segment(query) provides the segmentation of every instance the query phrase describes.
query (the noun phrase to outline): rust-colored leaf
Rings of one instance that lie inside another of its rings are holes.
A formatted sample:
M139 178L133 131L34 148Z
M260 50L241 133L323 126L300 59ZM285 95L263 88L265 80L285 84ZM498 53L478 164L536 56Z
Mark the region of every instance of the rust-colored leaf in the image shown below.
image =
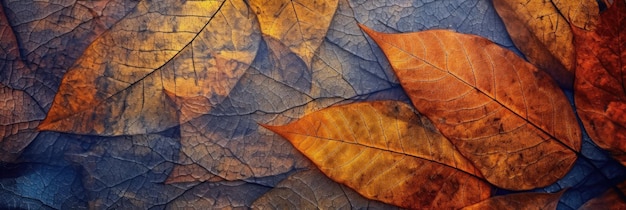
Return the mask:
M567 98L549 76L509 51L481 37L440 30L398 34L383 34L361 26L376 42L383 51L390 62L403 88L418 111L426 115L455 146L466 157L480 170L487 180L497 186L509 189L522 190L545 186L554 182L564 176L572 166L577 157L575 151L580 150L581 138L580 129Z
M28 146L30 143L37 135L36 127L45 116L45 114L41 108L29 95L22 91L11 89L0 84L0 162L11 162L15 160L26 146Z
M178 124L177 107L172 107L164 91L182 97L191 98L196 97L205 98L207 109L224 99L255 57L261 37L255 17L250 15L244 1L184 1L160 0L140 2L135 10L114 26L91 45L73 67L65 75L50 111L39 128L43 130L51 130L84 134L115 135L157 132ZM203 114L192 111L185 111L183 105L181 117L187 120Z
M575 22L580 22L585 19L580 17L596 16L599 11L598 6L595 0L571 1L559 0L556 4L550 1L540 0L494 0L493 3L498 13L505 23L506 28L517 48L521 50L529 61L534 64L539 68L547 72L558 82L561 87L571 89L573 85L575 64L575 52L573 44L573 35L566 18L559 13L559 8L569 17L574 18ZM595 9L591 8L595 5Z
M300 151L317 165L319 169L332 179L348 186L368 198L408 208L460 208L480 201L490 196L490 186L480 178L480 174L462 155L457 152L452 144L434 129L430 123L416 115L406 103L389 101L357 103L333 107L312 113L290 124L283 126L265 126L287 139Z
M556 209L560 198L565 191L563 191L556 193L519 193L493 197L479 203L464 208L462 209L469 210L485 210L514 209L537 210L543 210Z
M573 28L576 36L577 64L575 88L575 102L578 114L587 132L593 141L601 147L607 150L624 165L626 165L626 66L626 12L626 2L619 0L610 8L601 14L600 21L596 30L592 32Z
M609 209L626 209L626 202L622 197L626 191L626 182L621 182L623 183L618 184L616 188L611 188L601 195L588 201L581 206L578 210L586 210ZM622 191L618 193L616 190Z
M311 66L311 60L315 52L322 42L325 36L338 5L338 0L322 0L318 1L298 0L250 0L250 7L256 14L261 25L261 29L264 34L281 41L295 53L300 56L307 66Z

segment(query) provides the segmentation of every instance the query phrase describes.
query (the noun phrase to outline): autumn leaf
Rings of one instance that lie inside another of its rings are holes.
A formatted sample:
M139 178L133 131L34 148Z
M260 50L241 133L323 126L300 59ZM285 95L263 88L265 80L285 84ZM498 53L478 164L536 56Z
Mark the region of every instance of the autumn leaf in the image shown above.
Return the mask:
M476 209L525 209L529 210L534 209L541 210L556 209L560 198L565 191L562 191L557 193L520 193L512 194L501 196L496 196L480 202L476 204L463 208L467 210Z
M397 209L399 208L379 202L366 199L353 190L337 183L328 178L318 170L310 170L296 173L281 182L272 189L256 200L252 205L252 209Z
M134 11L92 43L77 62L65 75L49 114L39 127L42 130L51 130L85 134L114 135L147 133L160 131L178 124L177 107L171 106L164 91L183 97L204 97L210 102L207 106L221 102L230 91L255 57L260 38L254 16L250 16L243 1L163 1L141 1ZM182 107L180 118L188 120L205 113L196 113Z
M301 152L316 164L320 170L332 179L355 190L365 197L406 208L460 208L480 201L490 196L490 186L480 178L481 176L468 160L456 151L452 145L427 122L423 122L405 103L388 101L349 104L328 108L308 115L290 124L283 126L264 126L288 140Z
M322 0L318 1L296 0L249 0L250 7L258 17L262 32L277 40L282 42L293 52L300 56L307 65L307 67L311 66L311 60L325 36L334 14L337 8L338 0Z
M528 1L522 0L513 1L505 0L494 0L493 3L496 10L505 23L508 32L516 46L522 51L528 60L539 68L547 72L558 82L561 87L571 89L573 85L575 65L575 51L573 43L573 35L568 23L569 20L574 25L588 29L593 29L599 12L598 3L594 0L571 1L559 0L550 1L538 0L532 0Z
M574 164L576 153L580 148L581 136L576 119L564 94L548 76L512 53L481 37L439 30L399 34L382 34L361 25L361 28L373 39L384 52L392 66L402 86L419 112L425 114L444 135L448 137L458 150L478 168L489 182L502 188L522 190L545 186L564 176Z
M626 41L623 37L626 33L626 7L624 1L618 0L611 8L601 14L600 21L595 31L588 31L572 28L576 36L577 64L575 90L575 100L577 111L589 136L599 146L609 151L617 160L626 166L626 96L625 79L626 65L622 62L626 61Z
M22 91L11 89L0 84L0 162L13 162L20 154L23 150L37 135L36 127L45 116L45 114L34 100L29 95Z

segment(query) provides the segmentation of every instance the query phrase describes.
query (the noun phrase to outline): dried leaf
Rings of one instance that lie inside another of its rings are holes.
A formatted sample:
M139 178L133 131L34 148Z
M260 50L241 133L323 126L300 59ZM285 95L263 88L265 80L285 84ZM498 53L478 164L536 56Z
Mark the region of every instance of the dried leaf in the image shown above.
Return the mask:
M571 89L573 85L575 65L575 52L573 44L573 34L566 20L559 12L556 6L551 1L537 0L494 0L493 3L498 13L505 23L508 32L516 46L522 51L528 60L539 68L547 72L558 82L561 87ZM559 0L565 2L579 3L581 1L569 1ZM594 0L582 0L585 1L596 1ZM599 10L593 11L588 12L599 12ZM573 10L571 16L575 15ZM561 6L565 9L565 5ZM567 9L570 11L575 9Z
M577 64L575 88L575 101L578 114L587 132L593 141L601 147L607 150L624 165L626 165L626 67L626 38L626 2L619 0L610 8L601 15L599 24L596 30L592 32L573 28L576 37L577 55Z
M252 205L252 209L397 209L397 207L364 198L351 189L341 185L333 181L317 170L311 170L296 173L290 176L265 194L257 199Z
M25 147L28 146L37 135L36 127L46 115L41 108L29 95L22 91L11 89L0 84L0 162L13 162L20 154Z
M463 208L464 209L469 210L476 209L480 210L485 209L491 209L495 210L502 209L506 209L547 210L552 209L556 210L560 198L565 191L562 191L557 193L519 193L493 197L479 203Z
M455 150L453 145L415 114L408 105L400 102L383 101L381 102L358 103L328 108L305 116L297 121L284 126L264 126L289 140L300 151L317 165L319 169L332 179L355 190L365 197L408 208L460 208L480 201L490 196L490 186L483 181L475 168Z
M580 149L581 136L578 124L567 99L555 83L545 74L512 53L481 37L440 30L398 34L382 34L361 25L361 28L372 37L388 58L402 86L419 112L425 114L456 147L465 156L479 169L489 182L502 188L522 190L545 186L554 182L564 176L572 166L577 157L575 152Z
M260 23L262 32L275 39L280 40L293 52L300 56L307 66L311 66L311 59L324 38L338 5L338 0L324 0L318 1L296 0L249 0L250 8L256 13Z
M197 97L206 98L207 106L219 103L224 99L255 57L260 39L257 25L243 1L185 1L161 0L161 1L141 1L135 11L119 22L91 45L73 67L65 75L49 114L39 128L43 130L63 131L84 134L115 135L148 133L162 131L181 122L176 114L177 107L172 107L163 91L183 97L190 98ZM198 113L183 106L179 117L183 120L189 120L206 113ZM230 27L228 31L223 28Z

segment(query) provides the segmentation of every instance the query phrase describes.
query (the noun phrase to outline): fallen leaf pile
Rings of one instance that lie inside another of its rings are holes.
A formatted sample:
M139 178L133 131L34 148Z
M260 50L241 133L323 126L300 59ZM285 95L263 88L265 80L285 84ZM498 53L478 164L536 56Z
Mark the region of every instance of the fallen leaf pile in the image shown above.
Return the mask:
M403 2L342 0L217 0L195 1L159 0L46 1L0 0L0 198L0 208L93 209L203 208L308 209L370 208L447 209L533 209L620 208L625 205L626 153L626 1L600 1L529 0L425 1Z

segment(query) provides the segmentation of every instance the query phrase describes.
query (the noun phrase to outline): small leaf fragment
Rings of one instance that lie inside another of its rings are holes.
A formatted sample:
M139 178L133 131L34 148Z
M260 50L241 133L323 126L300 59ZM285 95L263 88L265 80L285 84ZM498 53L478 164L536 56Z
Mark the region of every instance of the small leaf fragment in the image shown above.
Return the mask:
M563 93L550 77L513 53L481 37L440 30L395 34L382 34L361 25L362 29L375 41L385 54L400 81L401 85L418 111L426 115L443 134L455 145L458 150L476 166L490 183L503 188L515 190L525 190L549 185L564 176L573 165L577 157L576 152L581 148L581 136L580 129L568 100Z
M626 166L626 37L626 3L621 0L616 0L614 5L602 13L596 31L589 31L573 28L577 50L577 64L575 88L575 102L578 114L581 119L586 130L590 137L598 146L609 151L621 164Z
M478 209L476 210L489 209L497 210L500 209L512 209L543 210L556 209L560 198L565 191L563 191L556 193L518 193L501 196L493 197L476 204L463 208L465 210L469 210Z
M320 170L330 178L355 190L365 197L406 208L460 208L488 198L491 192L489 185L481 179L480 173L460 154L456 151L453 145L426 122L415 114L407 104L393 101L357 103L327 108L310 114L290 124L283 126L264 126L289 140L300 151L317 165Z

